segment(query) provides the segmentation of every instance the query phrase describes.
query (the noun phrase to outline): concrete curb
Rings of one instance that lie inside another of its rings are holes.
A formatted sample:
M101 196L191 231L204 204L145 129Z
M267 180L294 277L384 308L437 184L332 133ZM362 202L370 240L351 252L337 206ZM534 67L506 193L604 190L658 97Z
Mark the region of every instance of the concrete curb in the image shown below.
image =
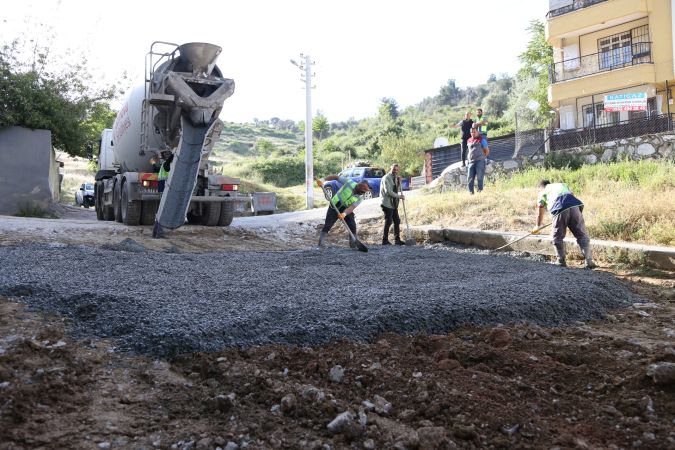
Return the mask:
M601 259L668 270L675 270L675 248L643 245L623 242L596 240L592 240L591 244L594 255ZM412 235L418 240L433 242L440 242L447 241L459 244L479 247L487 249L496 249L525 235L525 232L520 233L449 228L441 228L434 226L416 226L411 228ZM505 251L511 250L553 256L554 252L550 236L546 235L532 236L524 239L503 250ZM578 246L573 238L565 238L568 254L581 256Z

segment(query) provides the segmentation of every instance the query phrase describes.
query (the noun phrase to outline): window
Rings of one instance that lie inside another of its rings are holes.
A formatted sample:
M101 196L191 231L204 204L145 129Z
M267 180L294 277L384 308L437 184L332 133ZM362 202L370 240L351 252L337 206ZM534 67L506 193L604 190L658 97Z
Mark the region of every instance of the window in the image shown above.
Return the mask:
M595 103L595 116L593 112L593 106L589 104L582 107L583 121L583 127L590 128L594 126L594 122L596 127L614 124L620 121L620 112L604 112L604 102Z
M601 69L608 69L623 66L627 64L632 64L632 55L631 40L632 34L630 30L625 32L599 39L598 42L599 64Z

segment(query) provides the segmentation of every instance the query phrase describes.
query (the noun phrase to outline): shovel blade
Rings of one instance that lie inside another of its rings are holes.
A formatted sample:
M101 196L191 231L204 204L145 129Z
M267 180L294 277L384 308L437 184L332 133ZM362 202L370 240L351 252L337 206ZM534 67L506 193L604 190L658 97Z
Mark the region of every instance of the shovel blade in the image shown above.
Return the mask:
M362 243L357 239L355 242L356 246L356 248L360 251L368 253L368 248Z

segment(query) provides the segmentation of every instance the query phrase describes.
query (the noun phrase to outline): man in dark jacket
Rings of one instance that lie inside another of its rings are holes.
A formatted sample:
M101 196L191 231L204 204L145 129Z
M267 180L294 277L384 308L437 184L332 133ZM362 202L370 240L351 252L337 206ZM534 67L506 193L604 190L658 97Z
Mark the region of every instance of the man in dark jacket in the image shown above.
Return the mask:
M404 196L400 192L401 180L399 176L399 164L392 164L389 173L384 176L381 181L380 187L381 207L383 211L385 220L382 241L382 245L390 245L388 238L390 228L393 222L395 245L404 245L400 238L400 218L398 211L399 200L403 200Z
M461 128L461 158L463 168L466 164L466 160L468 148L467 141L471 136L471 132L472 126L475 122L471 119L472 113L470 112L466 112L463 120L454 125L453 124L453 128Z

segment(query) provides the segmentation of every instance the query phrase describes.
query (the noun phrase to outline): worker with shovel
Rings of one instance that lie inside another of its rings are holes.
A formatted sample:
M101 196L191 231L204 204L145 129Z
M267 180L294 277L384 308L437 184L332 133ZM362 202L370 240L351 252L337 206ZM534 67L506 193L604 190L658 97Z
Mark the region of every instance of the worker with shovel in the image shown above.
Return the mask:
M538 195L537 203L538 211L536 222L536 228L532 230L530 234L539 234L544 216L544 211L546 207L553 216L552 236L557 256L556 264L566 267L566 255L564 239L568 227L573 234L583 253L585 260L585 267L591 269L597 266L592 260L590 244L590 239L586 231L584 219L582 213L583 203L575 197L569 187L564 183L552 183L547 180L541 180L538 185L541 190Z
M383 211L385 220L382 241L382 245L391 245L388 238L390 229L393 222L394 237L396 245L405 245L400 236L400 217L398 211L399 200L403 200L404 196L400 189L401 183L401 179L399 175L400 169L398 164L395 163L390 166L390 172L385 175L381 181L380 187L381 207Z
M320 237L318 245L322 249L325 245L325 240L329 232L338 219L345 222L350 232L349 241L350 248L357 248L361 250L365 248L358 240L354 213L354 209L359 205L362 200L362 195L371 189L366 181L358 183L352 180L345 178L341 178L335 175L330 175L325 178L326 181L332 180L336 180L342 185L330 200L330 203L327 211L324 225L321 231ZM318 186L322 186L321 182Z

